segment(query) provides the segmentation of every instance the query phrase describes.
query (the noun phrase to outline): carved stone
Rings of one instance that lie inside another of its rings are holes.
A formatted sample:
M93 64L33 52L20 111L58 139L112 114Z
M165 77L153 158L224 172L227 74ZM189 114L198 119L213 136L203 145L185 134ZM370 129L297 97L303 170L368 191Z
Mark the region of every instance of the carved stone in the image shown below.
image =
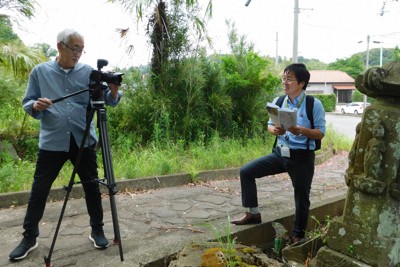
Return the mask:
M327 247L319 253L313 262L313 266L353 266L355 261L359 262L368 266L379 266L400 267L400 140L400 62L391 62L380 68L371 68L357 78L355 82L357 89L376 100L365 110L361 123L356 128L356 137L349 155L349 166L345 175L345 183L349 186L344 213L341 219L333 221L329 228L327 239ZM333 262L340 265L332 265Z

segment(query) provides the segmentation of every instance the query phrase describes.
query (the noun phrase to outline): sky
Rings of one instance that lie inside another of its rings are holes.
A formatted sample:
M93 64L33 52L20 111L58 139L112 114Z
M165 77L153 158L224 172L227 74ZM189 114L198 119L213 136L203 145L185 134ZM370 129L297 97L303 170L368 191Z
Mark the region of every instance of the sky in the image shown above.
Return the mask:
M107 3L103 0L35 0L41 5L36 8L36 17L28 21L22 21L19 27L14 26L14 30L27 46L37 43L47 43L55 49L57 33L65 28L74 28L85 36L85 53L80 60L95 67L98 58L109 60L108 68L136 66L142 64L147 64L151 58L151 50L144 32L145 23L138 25L134 24L135 16L122 9L120 5ZM300 13L298 15L298 56L317 59L327 63L350 57L353 54L375 48L393 48L400 45L400 24L398 23L400 15L400 2L391 0L299 0ZM213 0L213 16L207 27L214 44L214 51L219 52L229 52L226 19L234 23L239 35L245 36L248 43L254 43L255 51L264 56L279 57L290 59L293 54L294 0L252 0L248 6L244 6L248 0ZM129 38L122 40L118 35L116 28L130 28ZM134 47L134 51L128 55L125 50L131 43ZM379 15L384 2L386 2L384 15ZM198 0L205 5L209 0ZM369 43L366 36L370 36Z

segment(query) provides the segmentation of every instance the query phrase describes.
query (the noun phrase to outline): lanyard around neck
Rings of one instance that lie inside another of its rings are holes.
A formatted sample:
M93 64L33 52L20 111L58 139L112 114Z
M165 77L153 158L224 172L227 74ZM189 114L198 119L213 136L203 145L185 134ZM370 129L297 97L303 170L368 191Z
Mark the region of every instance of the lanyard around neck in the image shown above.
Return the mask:
M305 98L305 94L303 91L302 94L301 98L298 103L296 107L298 109L299 109L303 102ZM288 108L289 108L288 102L289 100L289 95L286 100L285 107Z

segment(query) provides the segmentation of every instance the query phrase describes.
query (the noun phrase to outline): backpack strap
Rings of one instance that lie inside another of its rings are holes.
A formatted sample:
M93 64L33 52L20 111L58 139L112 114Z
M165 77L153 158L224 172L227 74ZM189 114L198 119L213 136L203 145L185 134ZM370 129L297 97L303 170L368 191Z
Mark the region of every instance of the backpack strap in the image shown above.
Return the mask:
M275 104L280 107L282 107L283 102L286 96L287 95L281 95L277 100ZM273 147L276 147L277 143L277 141L278 137L276 135L275 141Z
M313 110L314 104L314 97L310 95L306 95L306 109L307 117L310 122L312 130L313 128L314 130Z
M314 104L314 97L310 95L306 95L306 111L307 117L310 122L312 130L313 128L314 130L313 110ZM277 99L276 104L277 105L280 107L282 106L284 99L286 96L287 95L282 95ZM275 141L273 147L276 147L278 138L276 135ZM309 149L309 141L310 139L308 137L307 143L308 151Z
M306 95L306 109L307 117L310 122L312 130L313 128L314 130L313 110L314 104L314 97L310 95ZM309 149L309 144L310 138L308 138L307 143L308 151Z
M283 102L286 96L287 95L281 95L277 100L275 104L279 106L280 107L282 107Z

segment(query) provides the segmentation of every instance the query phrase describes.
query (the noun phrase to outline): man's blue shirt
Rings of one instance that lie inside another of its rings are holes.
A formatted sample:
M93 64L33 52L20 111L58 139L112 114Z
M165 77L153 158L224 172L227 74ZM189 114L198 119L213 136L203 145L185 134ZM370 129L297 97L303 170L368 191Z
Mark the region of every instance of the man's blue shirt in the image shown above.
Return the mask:
M39 148L44 150L69 152L71 134L75 139L79 147L84 136L86 125L86 118L87 108L90 103L90 95L87 91L65 99L52 105L46 110L37 112L33 110L33 104L39 98L47 98L53 100L73 93L88 88L90 81L90 75L93 69L91 66L81 63L77 63L74 68L68 71L63 70L56 60L48 62L42 63L38 65L33 69L29 78L26 93L22 101L22 105L24 110L33 117L41 120L39 139ZM108 87L104 92L104 100L106 105L116 106L121 98L121 92L116 100L114 100ZM85 143L85 147L97 143L97 137L93 119L90 126L90 134Z
M302 127L311 128L311 124L307 117L306 108L306 97L298 108L297 107L303 96L304 92L303 92L294 100L293 104L287 96L286 96L281 106L291 109L297 108L297 125ZM307 145L308 137L301 135L297 136L288 131L283 135L278 135L278 146L283 145L287 146L291 149L301 149L306 150L308 149ZM320 100L314 97L314 105L313 112L314 124L314 128L319 130L325 136L326 128L325 112ZM310 151L315 149L315 140L310 139L309 146ZM272 125L272 121L270 119L267 125ZM274 105L277 101L278 97L273 100Z

